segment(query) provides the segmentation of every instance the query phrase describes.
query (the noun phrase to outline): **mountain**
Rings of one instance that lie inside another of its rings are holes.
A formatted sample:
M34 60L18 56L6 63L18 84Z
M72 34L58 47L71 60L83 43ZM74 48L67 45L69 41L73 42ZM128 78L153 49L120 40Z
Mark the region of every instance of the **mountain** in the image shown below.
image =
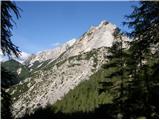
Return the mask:
M30 70L30 76L25 79L18 84L10 88L8 92L12 95L13 101L13 110L12 112L15 118L23 117L22 116L27 113L30 114L40 107L45 107L49 104L53 104L62 99L67 95L69 91L73 90L79 85L88 80L93 76L99 71L101 71L103 64L107 63L106 55L108 51L108 47L111 47L114 42L120 40L114 36L114 34L117 28L116 26L106 21L103 21L97 26L92 27L78 39L70 41L56 48L49 50L43 51L35 55L33 55L25 61L26 64ZM122 40L126 43L124 47L127 47L127 43L130 39L125 36L122 36Z
M25 78L29 77L30 73L28 67L13 59L6 61L1 63L1 66L5 68L5 69L19 77L20 80L24 80Z
M116 28L117 28L116 25L114 25L106 21L102 21L98 26L91 26L89 30L82 35L79 39L73 39L56 48L40 52L38 54L34 55L32 55L27 61L26 59L26 64L32 66L34 62L40 62L45 61L51 59L52 59L52 61L56 59L60 56L66 57L65 58L65 59L68 57L78 55L82 53L84 53L104 46L105 47L111 47L113 42L115 41L113 34ZM122 36L124 41L128 41L129 40L126 36ZM61 59L63 58L61 57L60 57Z
M75 43L76 39L73 39L61 45L60 46L53 49L43 51L39 52L36 54L31 55L25 62L25 64L30 65L28 66L32 66L34 62L38 61L39 62L45 61L50 59L55 60L57 58L65 51L71 46Z

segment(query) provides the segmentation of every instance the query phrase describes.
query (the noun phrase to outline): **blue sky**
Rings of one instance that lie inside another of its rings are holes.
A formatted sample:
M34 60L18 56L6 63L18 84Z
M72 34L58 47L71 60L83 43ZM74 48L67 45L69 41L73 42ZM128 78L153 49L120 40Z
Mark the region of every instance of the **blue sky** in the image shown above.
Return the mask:
M82 34L88 30L91 25L98 25L102 20L106 20L116 25L124 30L128 30L127 28L122 25L122 23L124 20L124 15L130 14L132 10L131 6L137 4L137 2L133 1L128 2L124 1L118 2L115 1L111 2L112 1L104 2L52 2L54 1L46 2L32 2L34 1L27 2L21 1L17 1L16 3L18 7L20 7L23 11L19 12L21 13L21 18L18 20L14 20L16 21L16 25L13 30L13 34L12 39L14 43L18 46L19 46L20 50L29 53L36 53L43 50L48 49L55 47L59 44L61 44L73 38L79 38Z

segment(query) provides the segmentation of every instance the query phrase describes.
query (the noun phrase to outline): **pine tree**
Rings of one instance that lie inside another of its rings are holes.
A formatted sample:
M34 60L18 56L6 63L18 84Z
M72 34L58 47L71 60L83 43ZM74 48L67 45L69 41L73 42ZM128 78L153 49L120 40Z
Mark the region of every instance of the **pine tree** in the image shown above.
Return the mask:
M125 52L128 54L122 54L124 53L122 49L116 49L119 48L114 46L110 50L111 56L108 57L109 61L107 65L106 69L117 67L117 68L113 70L109 76L106 77L110 79L110 82L105 82L107 83L102 82L103 88L102 92L105 88L110 89L108 86L111 85L112 89L116 86L119 86L113 79L121 81L120 89L114 89L115 93L119 91L121 97L114 99L114 104L119 107L114 108L119 110L115 110L118 118L137 118L142 116L146 118L158 118L158 89L159 85L158 80L158 76L159 67L158 69L159 61L158 55L159 49L158 51L159 42L158 44L159 36L158 37L159 29L159 15L158 11L159 7L159 2L155 1L145 2L147 1L140 1L140 5L134 9L130 16L127 16L128 21L123 23L134 30L127 34L134 40L130 44L130 48ZM125 96L122 103L121 102L123 94ZM128 79L124 83L124 78ZM124 87L125 83L127 85ZM157 102L152 102L155 100ZM122 114L117 114L119 112ZM120 46L122 45L117 45Z
M118 118L122 118L124 113L123 112L123 104L126 99L127 93L126 89L128 85L128 74L126 66L126 62L128 57L127 49L125 48L124 47L124 42L122 39L123 34L122 33L118 27L113 34L117 41L113 43L112 47L110 48L109 48L107 57L108 61L108 63L104 65L104 68L110 71L106 76L106 80L101 82L102 87L101 91L103 92L107 90L108 91L112 93L113 96L114 94L114 104L116 104L117 108L116 114Z
M8 55L9 58L13 56L11 55L15 55L17 58L20 54L20 51L17 46L12 43L11 38L12 34L11 31L13 28L13 23L15 23L12 17L11 13L13 12L16 16L18 19L20 16L18 8L14 2L8 1L1 1L1 48L2 52L4 55ZM2 76L1 85L1 103L1 111L2 109L1 117L4 118L12 118L11 109L11 105L12 103L11 96L4 90L9 87L15 83L16 80L17 82L17 77L13 74L12 74L3 67L1 69ZM14 79L15 81L13 81Z
M1 1L1 49L4 55L8 55L10 58L13 54L17 57L19 56L20 52L20 51L16 45L15 46L11 40L12 33L11 31L13 28L13 24L15 23L13 19L13 15L11 14L12 12L16 15L17 19L20 17L19 9L14 2L8 1Z
M134 7L134 9L131 15L127 16L128 21L123 23L129 27L133 28L132 32L128 33L133 39L129 50L131 54L130 53L130 57L134 59L133 63L131 63L135 66L129 71L132 71L132 80L130 89L131 93L128 100L128 105L131 104L134 106L131 111L131 113L138 117L138 116L142 115L148 118L156 118L158 115L158 102L154 103L153 104L153 100L159 101L158 100L158 89L159 85L158 80L158 73L159 69L158 67L159 63L158 61L158 57L159 35L158 37L159 29L159 2L157 1L140 1L140 3L138 7ZM137 112L136 114L136 111L140 111L139 113ZM129 60L128 63L130 62Z

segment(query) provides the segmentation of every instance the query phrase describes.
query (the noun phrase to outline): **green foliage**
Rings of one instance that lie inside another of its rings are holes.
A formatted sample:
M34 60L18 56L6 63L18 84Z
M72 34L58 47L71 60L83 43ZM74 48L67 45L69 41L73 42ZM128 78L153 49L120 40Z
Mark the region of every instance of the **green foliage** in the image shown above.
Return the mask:
M18 76L15 74L9 71L5 68L2 66L1 69L1 84L2 88L7 88L11 87L11 86L16 84L19 83L20 80Z
M130 44L130 49L123 49L122 34L120 29L116 29L113 35L118 42L115 42L111 48L109 48L107 57L108 63L96 73L90 77L90 79L82 82L73 90L72 90L60 100L55 103L52 107L46 110L45 114L48 113L56 115L57 112L60 116L74 113L73 114L77 113L81 115L90 113L96 111L96 109L100 108L102 112L107 113L113 118L158 118L159 116L159 66L158 48L159 42L159 35L158 37L159 29L159 11L158 13L159 6L159 1L140 1L140 5L137 7L135 7L131 15L127 17L129 21L124 23L130 27L134 29L129 35L134 39ZM89 60L93 57L95 65L97 65L97 53L95 49L93 51L85 53L85 56L81 55L70 57L68 60L70 63L71 59L80 60L84 59ZM10 87L17 90L13 94L17 99L20 94L28 90L27 82L22 85ZM54 66L57 61L54 61L48 65L47 65L49 61L41 63L35 63L33 68L37 67L37 70L45 66L44 70L48 70ZM10 44L14 46L8 49L4 48L4 38L2 38L2 52L10 54L10 49L16 54L16 47L11 42ZM19 64L15 64L15 66L9 63L5 63L5 66L9 66L8 69L12 68L12 71L16 71L15 68L20 66ZM24 79L27 75L27 70L20 76ZM62 65L67 60L65 60L56 64L58 67ZM6 106L6 104L10 104L10 101L4 101L2 100L4 103L2 107ZM3 74L5 79L8 79L7 75L10 76L9 74ZM106 109L102 109L102 105L106 105ZM65 52L57 59L58 61L65 53ZM69 67L72 67L79 64L73 64ZM39 74L35 74L38 76L31 75L34 77L39 77ZM37 66L41 64L43 65L38 68ZM1 6L4 8L5 3ZM40 112L45 113L41 109ZM87 35L92 35L88 32ZM10 38L9 34L6 36ZM2 83L3 87L6 85ZM3 73L7 73L4 70ZM10 42L10 39L7 40Z
M11 87L9 92L7 92L11 94L11 92L13 92L11 97L14 98L13 101L16 101L22 93L26 92L29 88L27 85L29 82L26 82L21 85L15 85Z
M13 19L13 13L18 18L20 17L19 10L19 9L13 1L1 1L1 11L2 9L1 16L1 23L2 21L1 26L1 49L4 55L8 55L10 58L13 54L18 57L20 54L20 52L17 46L13 44L13 42L11 40L12 33L11 31L13 28L13 23L15 23Z
M12 100L11 102L11 97L7 92L6 93L4 89L1 89L1 118L3 119L7 119L5 118L10 119L12 118L11 108Z
M10 94L6 92L6 89L11 87L19 82L19 78L14 74L9 71L2 66L1 69L1 118L12 118L11 107L12 102Z
M80 66L82 64L77 64L79 63L75 64L72 64L67 67L69 67Z
M132 13L128 16L126 16L127 20L124 24L131 28L133 28L133 31L132 31L128 34L133 37L135 39L137 38L138 42L142 41L145 43L141 43L142 47L141 45L142 49L147 49L145 48L147 47L150 46L151 43L154 44L158 43L158 38L159 38L157 33L159 30L159 1L140 1L139 6L134 6L134 9ZM143 48L144 47L142 46L147 46L145 47Z
M48 66L48 64L51 60L45 60L47 61L38 62L40 61L35 61L31 67L29 68L32 69L32 72L39 71L37 70L43 69L44 70L48 68L46 67L53 67L52 63L54 62L54 61L50 64L49 65L51 66Z
M134 28L132 32L130 33L129 33L133 38L134 39L129 50L131 54L130 55L134 61L135 62L131 65L134 65L133 69L130 69L133 81L132 81L130 85L130 89L131 93L129 97L132 99L136 96L136 100L137 102L134 101L135 106L138 106L132 109L134 111L139 109L142 112L145 117L150 118L157 118L159 113L158 112L159 106L158 97L159 77L158 79L159 73L158 74L159 69L158 67L159 63L158 52L159 52L158 48L159 42L159 38L158 34L159 30L159 2L157 1L141 1L139 6L134 8L134 9L131 15L127 17L129 21L125 23L130 27ZM144 106L142 107L139 106Z
M3 67L11 73L15 74L17 76L19 76L17 77L21 80L23 80L29 76L30 74L28 67L12 59L12 60L7 61L2 63L2 67ZM17 72L18 68L19 69L21 69L21 71L19 75Z
M11 31L13 28L13 23L15 23L13 19L13 13L18 18L20 17L19 10L19 9L13 1L1 1L1 48L3 55L7 55L8 57L12 57L12 55L15 55L17 58L20 54L20 51L16 45L15 46L11 40L12 33ZM12 118L11 107L12 101L10 96L5 90L5 88L7 88L13 85L18 83L19 82L19 78L13 73L15 72L11 72L2 65L1 70L1 118L5 119L8 118ZM20 77L26 77L24 76L26 75L22 76ZM11 66L10 66L11 68L13 67Z
M159 29L158 28L159 24L158 11L159 5L158 7L158 2L154 1L147 2L145 1L140 1L140 5L134 8L134 10L130 16L128 16L129 22L125 22L128 26L133 28L133 31L129 35L134 38L130 44L130 48L126 50L122 49L122 43L118 45L114 44L109 50L109 54L108 58L109 62L105 66L106 69L114 69L110 74L106 75L107 81L102 81L102 91L108 91L108 87L110 87L109 91L110 89L115 96L112 103L116 106L112 115L116 118L158 118L158 109L159 104L158 99L158 93L159 83L158 79L159 73L158 74L159 69L158 67L159 63L158 52L158 38L159 40L158 33ZM121 37L121 34L117 34L121 31L116 30L114 36L115 37Z
M59 67L66 62L66 60L62 60L64 61L61 61L56 64L57 66L58 67Z
M38 61L35 61L31 67L29 68L31 69L35 69L37 66L38 68L38 65L42 64Z
M96 59L97 52L97 50L95 49L89 52L86 52L85 55L85 59L88 60L92 57L94 57ZM95 59L95 63L96 61Z
M82 112L87 112L94 111L94 109L98 108L99 104L112 103L112 95L108 93L104 93L99 96L98 91L99 84L98 84L100 80L104 79L105 78L105 74L109 72L107 70L106 72L103 68L96 73L90 77L90 79L81 83L75 88L68 93L63 99L56 102L57 103L52 106L54 107L56 112L60 111L64 113L69 113L81 111Z
M92 34L92 32L87 32L87 36L93 35Z

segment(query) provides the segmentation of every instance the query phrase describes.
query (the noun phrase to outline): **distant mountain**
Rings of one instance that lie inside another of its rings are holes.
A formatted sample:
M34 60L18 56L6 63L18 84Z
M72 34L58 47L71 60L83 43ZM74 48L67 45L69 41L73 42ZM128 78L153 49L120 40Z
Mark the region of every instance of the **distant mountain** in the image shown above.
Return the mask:
M25 62L25 64L30 65L28 66L32 66L34 62L40 62L45 61L50 59L54 60L56 59L65 51L71 46L75 43L76 39L73 39L63 44L58 47L52 49L39 52L36 54L31 55Z
M15 118L21 117L26 113L32 113L36 109L40 107L44 107L50 104L55 104L58 100L62 100L65 95L71 90L75 90L73 89L80 84L83 84L83 81L89 80L93 76L99 71L103 72L102 67L103 64L107 63L106 56L108 52L108 47L111 47L114 42L120 39L115 38L114 34L117 28L116 26L106 21L102 21L98 26L92 27L77 40L72 40L56 48L49 50L43 51L35 55L33 55L24 62L28 67L31 74L23 81L9 89L9 92L12 96L14 101L13 108L13 114ZM129 40L126 36L122 36L122 40L126 43L124 47L126 47ZM90 82L85 85L91 85Z
M17 77L21 80L23 80L28 77L29 77L30 73L28 67L13 59L9 60L1 63L2 64L0 65L10 72L15 74L17 76L19 76Z

